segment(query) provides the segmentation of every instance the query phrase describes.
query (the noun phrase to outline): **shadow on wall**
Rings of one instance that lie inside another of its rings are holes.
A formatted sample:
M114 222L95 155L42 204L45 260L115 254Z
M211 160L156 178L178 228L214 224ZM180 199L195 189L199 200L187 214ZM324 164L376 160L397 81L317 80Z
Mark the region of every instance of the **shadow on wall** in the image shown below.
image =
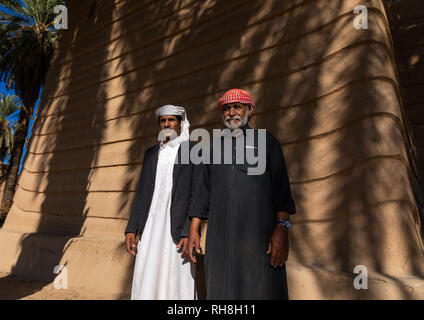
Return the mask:
M423 162L424 156L423 133L422 129L424 124L424 97L423 92L424 84L422 80L424 76L424 48L423 44L424 34L424 7L421 0L398 1L390 0L385 1L388 14L398 70L405 116L409 120L404 122L408 133L412 151L411 166L413 170L414 188L415 197L420 210L421 228L421 233L424 234L424 167Z
M343 6L344 1L299 1L292 3L273 1L258 4L251 1L235 1L230 3L218 0L205 3L192 1L186 14L172 15L160 24L151 24L142 32L125 37L124 51L136 52L119 61L124 69L137 67L136 71L122 79L126 94L121 105L121 114L132 113L135 98L143 105L140 117L152 121L152 110L160 105L175 102L186 107L193 127L220 127L219 115L216 109L216 100L225 90L235 87L245 88L252 92L257 106L253 120L255 126L269 129L278 136L286 150L298 151L296 157L285 155L298 162L296 177L309 177L301 181L293 180L295 200L305 212L299 210L297 218L314 218L313 206L308 204L310 197L301 191L321 179L328 198L321 199L323 203L330 203L324 216L331 217L326 228L330 233L325 235L329 248L322 248L317 238L318 231L311 227L301 228L292 242L298 261L310 265L311 261L318 266L331 265L342 271L351 272L358 263L358 257L365 257L370 269L386 274L383 255L387 246L383 238L388 234L380 211L387 210L385 205L392 205L404 213L401 233L412 273L422 274L418 261L422 258L411 218L415 210L415 204L407 193L392 189L383 172L374 169L376 165L385 163L386 170L408 172L408 161L404 157L408 151L398 148L396 153L379 155L373 154L367 142L372 138L374 145L385 144L386 140L406 146L400 110L387 110L396 114L398 118L385 111L381 102L385 94L379 82L383 82L395 98L390 104L398 108L400 104L396 82L380 75L382 68L393 69L392 50L381 38L374 42L370 32L351 32L354 17L350 8ZM330 130L320 132L317 128L327 126L318 106L322 98L344 90L338 107L344 110L333 120L336 125ZM309 167L314 166L315 146L329 144L333 156L329 165L331 174L327 176L311 176ZM162 14L184 7L182 3L165 2L158 5ZM346 28L351 35L351 43L332 52ZM370 24L377 28L377 21L385 21L381 11L370 10ZM135 144L129 155L132 162L140 159L139 146ZM286 128L281 125L292 108L299 108ZM322 283L321 289L326 295L337 297L338 292L331 293L332 288ZM401 174L395 178L408 187L410 181ZM133 30L131 24L122 23L122 28L130 34ZM335 136L339 137L330 143L324 140ZM322 250L326 250L326 260L321 260ZM354 215L360 215L361 222L355 221ZM137 57L144 51L143 60ZM387 197L381 200L381 193ZM136 136L138 127L134 125Z
M292 242L292 255L298 263L316 267L328 267L350 273L358 262L358 257L366 259L368 268L385 275L382 253L386 250L383 212L389 204L400 209L405 223L400 225L411 269L418 274L422 271L415 262L421 258L410 218L416 207L406 193L394 193L384 176L389 173L409 171L403 147L388 155L385 148L376 148L384 154L372 153L373 146L404 143L402 120L391 114L400 110L384 111L385 92L391 92L396 100L397 84L379 72L383 65L392 68L391 49L384 42L372 39L372 31L350 32L353 19L352 9L342 0L267 1L261 2L251 0L235 1L128 1L112 11L105 8L113 5L113 1L102 0L92 19L81 19L75 27L84 23L96 31L96 14L104 25L114 16L127 15L98 33L79 28L72 53L78 54L69 67L69 78L63 91L68 93L59 98L65 111L49 129L59 130L54 138L36 139L38 145L30 144L29 153L48 149L43 156L43 167L49 168L41 211L46 215L62 210L72 217L57 220L53 226L50 219L40 221L38 232L59 236L55 259L31 267L51 271L61 259L66 241L70 238L83 234L82 225L92 209L87 201L94 166L100 166L99 146L105 139L107 126L116 126L117 141L125 134L119 128L128 128L125 133L131 144L122 157L127 162L125 178L137 176L144 150L155 142L157 127L152 111L162 104L175 103L186 107L192 127L220 128L220 120L215 101L227 89L238 87L248 89L256 99L256 109L252 121L255 127L268 129L277 136L284 148L298 212L294 220L297 224ZM79 137L74 122L80 109L65 107L80 104L86 101L98 101L87 104L88 122L95 124L86 136ZM22 244L22 252L15 269L27 268L31 261L36 261L31 245L36 234L26 238ZM63 181L60 169L68 161L77 161L82 169L72 171L72 191ZM135 182L129 179L123 184L119 204L132 200L127 191ZM340 292L327 284L320 284L317 279L317 287L327 296L337 297ZM60 150L62 145L74 139L75 146L69 160ZM122 298L128 298L132 275L130 271L123 283ZM370 9L370 24L384 20L381 12ZM409 182L401 173L394 177L409 188ZM95 50L89 50L84 46L96 36ZM115 33L126 35L114 42L109 42ZM50 80L51 92L56 92L55 82ZM47 273L46 280L53 281L54 273ZM320 150L327 150L327 156L319 157ZM392 100L390 105L399 106L399 101ZM118 59L110 59L116 50ZM37 132L43 120L38 119ZM91 67L100 62L102 67ZM67 201L61 200L66 193Z
M43 282L52 282L56 276L54 269L59 263L63 255L67 251L66 245L69 239L85 234L82 227L91 208L87 205L88 189L92 172L91 168L96 161L98 148L97 144L102 140L102 128L92 127L87 137L70 136L69 132L75 132L73 121L67 121L67 113L60 116L52 116L46 126L47 118L37 116L22 173L29 175L29 170L25 169L25 165L33 161L38 164L40 168L45 168L46 172L38 172L38 180L34 185L45 187L32 193L34 199L28 199L28 203L35 202L40 195L44 198L40 209L42 213L37 233L32 233L25 237L21 244L21 252L18 260L11 273L21 275L34 273L41 276ZM56 91L60 83L59 78L67 67L71 75L75 66L72 62L61 69L49 71L48 86L42 97L43 110L49 110L49 114L65 109L67 105L80 103L84 100L73 101L79 97L70 94L56 110L51 108L53 101L48 99L49 93ZM94 29L97 18L96 2L91 0L93 4L87 12L82 11L75 24L76 19L70 19L70 28L65 36L73 35L77 37L87 29ZM75 152L69 156L60 151L61 147L73 139L80 139L84 147L76 148ZM104 112L98 112L98 106L94 105L85 116L88 123L95 121L103 122ZM30 292L19 291L14 299L24 297L41 289L34 284ZM73 162L78 162L78 167L83 169L74 169L66 178L67 166ZM106 54L106 42L101 50L96 51L97 58L101 60ZM33 137L39 132L41 127L44 132L55 132L44 137ZM104 98L105 92L100 89L96 93L96 98L100 100ZM67 85L70 90L77 85L71 77ZM72 54L83 49L77 42L72 50ZM98 70L97 73L92 73L93 80L100 77L102 70ZM102 4L111 6L114 0L101 0ZM53 252L43 252L43 248L51 248ZM102 17L110 21L112 16L110 11L109 16ZM58 62L53 62L52 69L56 66ZM58 60L65 57L57 57ZM79 25L84 25L85 29Z

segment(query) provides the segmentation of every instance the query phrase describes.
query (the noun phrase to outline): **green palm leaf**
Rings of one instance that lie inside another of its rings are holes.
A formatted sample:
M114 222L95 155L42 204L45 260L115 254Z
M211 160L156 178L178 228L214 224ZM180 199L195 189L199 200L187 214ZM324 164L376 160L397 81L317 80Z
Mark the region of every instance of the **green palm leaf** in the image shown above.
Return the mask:
M57 38L57 31L52 27L55 17L54 6L66 4L64 0L0 0L0 81L4 81L9 89L13 89L20 99L21 104L18 119L13 119L12 115L16 109L10 97L0 97L0 159L10 154L9 168L0 209L0 227L5 218L12 202L17 180L17 174L28 130L29 120L41 89L43 87L54 49L55 42Z
M19 99L15 96L11 95L7 95L1 94L0 97L0 161L3 161L8 154L10 154L13 147L14 138L13 133L15 127L13 123L17 122L12 120L16 117L16 114L20 107Z

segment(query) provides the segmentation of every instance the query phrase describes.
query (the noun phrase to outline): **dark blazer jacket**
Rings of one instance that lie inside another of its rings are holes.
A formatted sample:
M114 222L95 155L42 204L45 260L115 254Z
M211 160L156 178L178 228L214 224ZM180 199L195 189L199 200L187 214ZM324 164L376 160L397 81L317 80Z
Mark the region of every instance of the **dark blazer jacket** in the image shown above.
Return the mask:
M180 160L179 163L174 164L173 175L172 197L170 210L171 230L171 236L176 243L183 237L188 237L190 225L190 220L188 214L191 200L193 173L193 164L181 164ZM149 148L145 153L142 170L140 175L138 184L130 213L130 217L124 234L129 233L142 234L145 224L147 220L155 186L156 169L158 160L159 144ZM183 142L180 146L176 158L181 159L182 144L189 143L189 150L194 143L190 142Z

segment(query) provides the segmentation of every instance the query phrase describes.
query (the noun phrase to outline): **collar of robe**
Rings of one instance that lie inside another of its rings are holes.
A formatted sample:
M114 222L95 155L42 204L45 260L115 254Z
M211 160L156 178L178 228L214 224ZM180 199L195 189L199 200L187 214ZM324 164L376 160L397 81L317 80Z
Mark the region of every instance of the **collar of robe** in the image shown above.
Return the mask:
M173 147L180 145L183 141L187 140L185 136L182 136L180 133L180 135L173 139L171 139L167 142L166 143L160 142L159 145L160 149L162 149L166 147L166 146Z
M246 133L246 130L249 129L253 129L249 126L248 122L247 124L240 128L237 128L242 130L242 133L245 137ZM234 137L232 138L238 138L236 137L241 136L241 134L237 134L232 136ZM234 129L234 130L231 131L233 132L238 129Z

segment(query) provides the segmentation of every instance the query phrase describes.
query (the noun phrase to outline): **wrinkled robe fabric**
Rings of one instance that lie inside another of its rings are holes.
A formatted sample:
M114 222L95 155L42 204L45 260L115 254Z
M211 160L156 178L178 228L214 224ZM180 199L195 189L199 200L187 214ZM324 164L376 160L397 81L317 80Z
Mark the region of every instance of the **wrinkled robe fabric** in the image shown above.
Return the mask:
M233 158L232 164L206 164L197 165L195 169L200 171L199 182L194 193L195 197L190 216L208 219L205 254L205 270L207 294L207 299L288 299L287 283L285 266L275 269L270 264L270 255L266 254L268 244L276 224L276 217L277 211L285 211L291 214L295 213L295 205L291 195L290 186L282 149L277 139L267 132L266 137L266 171L261 175L248 175L247 170L250 165L246 161L240 165L235 163L235 152L236 140L240 137L232 138ZM246 138L245 147L257 149L258 138L256 138L253 145L248 145ZM221 152L223 152L223 139L221 139ZM211 156L214 148L211 147Z
M176 245L172 238L171 233L170 213L173 170L175 160L179 146L178 141L170 141L159 150L158 160L156 174L155 187L147 221L139 242L138 242L132 287L131 300L192 300L196 298L194 283L194 274L195 270L191 263L183 260L177 250Z

